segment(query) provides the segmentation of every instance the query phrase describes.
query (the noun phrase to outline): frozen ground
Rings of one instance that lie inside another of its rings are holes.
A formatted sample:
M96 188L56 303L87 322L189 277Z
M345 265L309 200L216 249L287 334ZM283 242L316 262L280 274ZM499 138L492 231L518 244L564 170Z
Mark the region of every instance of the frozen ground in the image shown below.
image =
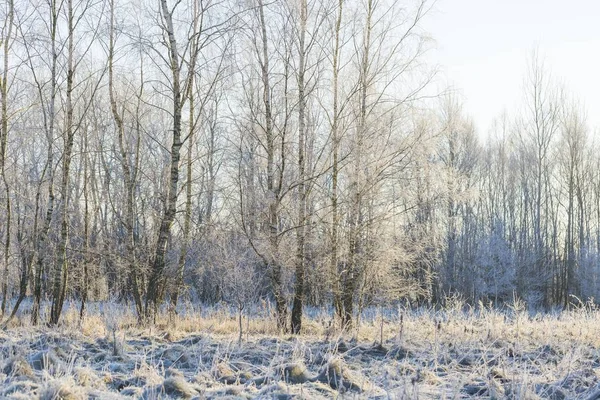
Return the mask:
M136 328L130 315L92 315L79 323L73 311L57 329L33 328L19 321L0 334L0 398L83 399L160 398L299 399L362 398L395 399L484 398L549 399L600 399L600 315L596 310L585 309L547 316L532 316L521 311L503 313L487 310L472 312L459 311L404 313L383 317L377 316L363 323L360 330L343 335L330 328L326 318L317 317L306 322L308 334L298 337L276 335L269 320L252 320L241 344L237 341L235 317L223 313L196 317L178 317L160 322L152 329ZM377 343L383 327L384 345Z

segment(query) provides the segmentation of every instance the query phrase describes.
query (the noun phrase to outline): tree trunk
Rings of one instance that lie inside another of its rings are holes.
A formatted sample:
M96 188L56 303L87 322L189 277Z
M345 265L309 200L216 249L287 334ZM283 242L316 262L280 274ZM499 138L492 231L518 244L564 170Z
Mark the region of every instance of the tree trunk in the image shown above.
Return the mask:
M335 37L333 57L333 115L332 125L331 129L332 133L332 195L331 199L332 213L331 248L331 260L330 271L332 284L334 309L338 317L343 321L343 306L341 296L341 290L339 277L338 244L339 211L338 202L339 152L339 121L340 117L339 112L339 68L340 46L340 33L343 14L343 0L338 0L338 11L335 28Z
M82 153L84 160L84 180L83 185L84 207L84 248L83 271L83 279L80 296L81 296L80 313L79 311L80 319L82 321L85 314L85 308L88 297L89 287L90 240L89 225L89 205L88 180L90 179L89 174L89 149L88 136L86 132L84 137Z
M304 279L306 258L305 256L307 195L305 170L306 112L305 61L306 53L305 42L307 15L307 7L306 0L301 0L300 11L299 66L297 79L298 83L298 118L299 124L298 133L299 137L298 144L298 167L299 173L298 178L299 182L298 187L298 219L297 240L296 265L295 272L295 290L291 317L292 333L299 334L301 330L302 316L302 308L304 300Z
M64 139L63 164L62 176L60 190L61 197L60 236L59 242L57 250L58 258L54 271L52 295L52 305L49 323L54 326L59 322L66 294L69 272L69 266L67 254L67 249L69 221L68 222L69 210L70 169L72 158L72 151L75 131L73 124L73 101L72 97L73 93L75 69L73 57L74 55L74 21L72 0L68 0L67 4L69 37L68 42L67 80L66 95L66 130Z
M5 205L6 220L4 242L4 267L2 277L2 293L1 314L4 315L7 306L8 294L8 283L11 235L11 220L12 216L11 207L10 189L6 173L6 162L8 139L8 110L7 106L8 102L8 65L10 41L12 34L14 15L14 0L8 0L8 14L5 21L5 26L6 32L2 45L4 49L3 59L4 57L3 73L0 82L1 111L0 120L0 172L6 196Z
M180 69L178 49L174 31L172 15L168 8L167 0L161 0L161 11L168 40L168 45L171 72L172 76L173 118L173 125L169 184L167 190L167 195L161 220L153 256L145 303L145 315L147 322L155 319L161 290L160 286L164 278L165 257L172 224L176 216L179 174L180 151L182 146L181 135L182 95L180 85Z
M353 175L351 177L350 191L351 195L350 202L349 224L348 233L349 237L348 248L348 259L344 274L341 274L343 281L342 303L344 307L342 322L344 329L352 328L353 308L353 298L362 272L361 269L363 260L359 259L362 248L361 241L362 233L364 228L362 219L363 195L361 185L365 184L362 178L362 166L364 141L366 132L367 104L367 92L369 84L368 78L370 57L370 39L372 27L371 22L374 9L373 0L368 0L360 68L359 87L359 110L354 147Z
M182 242L182 246L178 262L178 268L175 285L171 298L171 309L175 314L180 292L183 288L185 265L188 249L190 237L191 227L192 201L192 154L194 134L195 129L194 124L194 101L193 94L188 93L189 103L190 131L188 137L187 168L186 175L186 199L184 217L184 222Z
M276 306L277 320L278 329L283 332L287 331L287 302L283 293L282 274L281 267L276 259L278 254L279 240L278 236L279 230L278 226L279 222L278 214L280 190L275 184L275 167L274 163L275 149L275 136L273 130L273 125L270 93L271 89L269 77L269 65L268 42L263 1L258 0L258 7L262 37L262 62L261 71L263 83L263 100L265 111L265 123L267 155L267 189L269 196L269 218L268 216L270 250L271 254L268 256L271 260L267 265Z
M110 5L109 51L108 60L109 93L112 116L117 128L117 136L120 155L121 169L123 170L125 191L126 195L124 200L125 212L124 225L127 237L126 246L126 256L134 301L138 317L140 320L143 314L143 309L140 290L138 281L139 277L138 267L136 257L136 244L134 224L135 218L134 206L135 198L135 189L138 157L136 155L135 164L132 171L131 161L125 142L125 135L123 118L119 111L115 95L113 66L114 60L115 43L114 30L114 0L111 0ZM138 142L136 145L136 152L139 147L139 131L138 133Z

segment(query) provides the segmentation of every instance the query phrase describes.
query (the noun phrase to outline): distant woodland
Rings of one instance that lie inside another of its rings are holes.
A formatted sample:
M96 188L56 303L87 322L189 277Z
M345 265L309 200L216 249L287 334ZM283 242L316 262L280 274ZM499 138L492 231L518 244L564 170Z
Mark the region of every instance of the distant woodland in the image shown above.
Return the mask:
M261 300L271 305L280 330L298 333L302 328L303 306L330 307L340 325L350 327L364 307L395 304L442 305L446 296L459 295L468 302L500 305L517 297L538 308L562 307L600 295L600 143L592 137L583 106L552 74L543 57L534 52L528 61L519 110L499 113L491 132L478 132L456 91L438 88L435 69L424 56L436 46L421 26L434 4L427 0L4 0L0 6L0 302L4 321L17 313L29 313L32 323L58 324L66 301L76 301L83 317L87 302L111 300L131 304L142 322L151 322L161 309L176 313L178 301L205 304L226 303L240 310Z

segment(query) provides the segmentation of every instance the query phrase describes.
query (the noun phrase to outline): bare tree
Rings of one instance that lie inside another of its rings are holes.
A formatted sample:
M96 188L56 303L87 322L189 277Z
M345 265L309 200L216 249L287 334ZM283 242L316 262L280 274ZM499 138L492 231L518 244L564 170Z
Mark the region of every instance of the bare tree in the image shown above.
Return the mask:
M66 9L67 37L65 106L61 178L59 187L60 199L59 216L60 236L57 247L57 260L54 266L52 288L52 304L49 322L53 325L58 324L67 294L69 275L68 239L70 206L71 170L75 135L81 132L84 118L91 105L97 89L100 84L102 73L98 76L94 75L94 70L80 80L76 81L76 71L84 66L84 58L89 51L97 35L99 24L92 26L92 31L87 33L88 39L79 50L79 55L76 54L75 42L76 30L86 13L91 11L93 4L90 0L85 0L74 5L73 0L67 0ZM76 116L75 111L77 100L75 89L76 85L80 86L86 98L79 102L81 106L80 115Z
M249 40L253 45L253 55L258 65L261 86L256 88L260 100L254 102L255 92L250 90L246 91L247 102L250 107L249 126L241 127L241 131L251 133L251 138L264 150L266 162L265 169L266 180L265 191L266 208L263 221L252 222L247 220L244 203L246 200L241 186L242 180L240 173L240 190L242 225L250 244L263 261L268 275L275 304L277 325L281 331L288 331L287 323L288 309L283 278L283 264L280 253L281 242L283 234L281 212L282 202L286 192L285 182L287 169L287 134L290 116L288 96L289 69L284 68L282 76L283 120L279 126L276 125L276 112L273 108L274 104L273 94L277 92L272 83L272 55L269 49L269 33L267 27L266 6L262 0L258 0L251 26L255 26L257 30L249 33ZM260 246L254 227L262 223L267 246ZM255 186L254 160L250 159L250 170L251 174L247 176L249 185ZM250 155L254 156L254 144L248 142ZM242 158L247 145L243 144L240 148ZM284 55L289 55L286 47Z
M550 209L551 190L549 177L551 160L551 150L560 126L559 114L560 110L561 94L558 87L552 82L548 71L544 66L542 58L535 51L531 58L530 68L527 75L525 84L526 98L526 113L522 122L521 133L521 139L534 163L532 196L533 204L532 211L532 236L535 258L533 275L535 280L541 284L530 286L537 286L537 293L543 301L547 301L548 278L549 274L548 267L552 266L548 249L548 243L546 239L552 236L548 234L551 213Z
M11 194L6 172L6 164L7 150L9 127L8 123L9 115L8 107L9 83L9 60L10 48L14 39L13 37L14 21L14 0L9 0L6 4L6 13L0 39L3 52L3 70L0 79L0 172L4 186L6 218L4 232L4 249L2 281L2 302L0 311L2 315L5 313L7 300L11 237Z
M139 318L143 315L142 295L139 280L139 274L136 256L136 243L134 223L135 219L134 205L135 201L135 187L137 183L137 176L139 169L139 154L141 134L137 125L135 138L134 152L131 156L127 146L124 120L125 107L121 106L120 111L116 97L114 80L115 36L115 0L110 0L109 44L108 49L108 81L111 111L117 130L117 139L120 156L121 166L124 178L125 196L125 216L123 221L127 236L126 257L128 261L129 277L132 284L132 293ZM139 88L137 107L139 108L140 98L144 89L144 82L142 81ZM141 73L143 77L143 64L141 64ZM139 118L135 120L139 125Z
M170 8L166 0L160 0L161 30L165 40L163 42L168 53L168 57L163 57L158 49L154 49L155 55L159 56L168 68L168 82L170 90L169 96L172 103L170 114L172 119L172 128L168 183L166 187L164 207L161 216L157 233L157 240L154 248L151 269L146 293L145 308L145 315L147 319L152 319L156 313L161 293L164 293L164 275L166 260L167 247L172 225L176 217L179 181L181 150L184 143L188 137L182 135L182 112L190 93L193 89L194 77L198 72L196 68L196 63L201 52L205 47L224 35L235 20L235 16L229 16L224 19L212 19L208 15L218 16L221 10L217 7L220 3L200 1L192 14L192 18L196 21L191 23L187 43L178 43L175 21L175 15L182 3L177 2Z
M585 117L576 103L570 102L565 105L560 117L561 129L560 147L564 151L559 154L562 174L566 188L566 233L564 239L564 265L558 277L557 287L559 294L555 300L567 306L571 295L580 296L581 292L577 280L577 269L582 263L586 246L585 221L585 207L583 183L587 180L586 162L587 130Z
M362 34L355 44L356 76L357 88L354 104L353 134L351 140L351 169L348 173L348 208L346 219L347 254L340 277L341 305L342 313L341 318L342 326L348 328L352 325L355 302L359 287L366 277L365 268L375 255L373 246L378 202L378 192L384 188L388 174L406 165L407 155L418 141L418 135L405 141L392 127L398 111L414 100L431 79L427 73L420 82L402 95L393 94L394 85L402 80L404 72L417 60L424 50L424 39L417 31L418 24L427 12L429 5L424 1L418 2L415 9L400 14L396 4L368 0L362 16ZM375 120L381 121L381 140L374 140L373 136L377 131Z
M29 34L22 25L20 31L24 41L28 64L41 106L41 110L43 118L43 128L46 138L47 156L36 195L37 200L41 197L42 182L46 181L48 191L46 210L42 226L39 231L33 230L38 234L35 241L35 248L34 259L35 265L33 299L31 318L32 323L36 325L39 321L40 308L42 295L42 278L44 271L49 232L55 205L54 184L54 150L56 110L56 100L58 89L57 69L59 53L57 49L57 32L61 7L59 3L53 0L49 2L48 13L50 18L47 27L47 33L50 44L49 54L50 60L49 64L50 76L47 83L43 81L44 77L36 63L36 59L45 55L28 42ZM46 93L46 84L49 84L49 94Z

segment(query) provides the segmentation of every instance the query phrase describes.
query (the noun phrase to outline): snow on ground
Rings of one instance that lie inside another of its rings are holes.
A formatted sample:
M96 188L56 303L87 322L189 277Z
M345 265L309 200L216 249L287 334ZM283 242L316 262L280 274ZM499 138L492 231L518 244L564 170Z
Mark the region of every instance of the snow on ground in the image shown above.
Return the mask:
M182 317L164 321L151 328L138 328L124 317L115 323L114 317L91 316L80 322L68 316L62 325L53 329L32 327L18 321L0 335L0 398L25 399L157 399L161 398L234 399L438 399L442 398L585 399L600 399L600 315L596 310L583 309L562 314L532 315L522 312L503 313L492 311L403 312L402 317L380 316L363 322L360 330L342 334L331 329L325 321L307 321L309 334L297 337L281 335L269 331L270 322L254 321L242 343L238 343L234 316L222 315L192 320ZM383 331L383 345L378 341Z

